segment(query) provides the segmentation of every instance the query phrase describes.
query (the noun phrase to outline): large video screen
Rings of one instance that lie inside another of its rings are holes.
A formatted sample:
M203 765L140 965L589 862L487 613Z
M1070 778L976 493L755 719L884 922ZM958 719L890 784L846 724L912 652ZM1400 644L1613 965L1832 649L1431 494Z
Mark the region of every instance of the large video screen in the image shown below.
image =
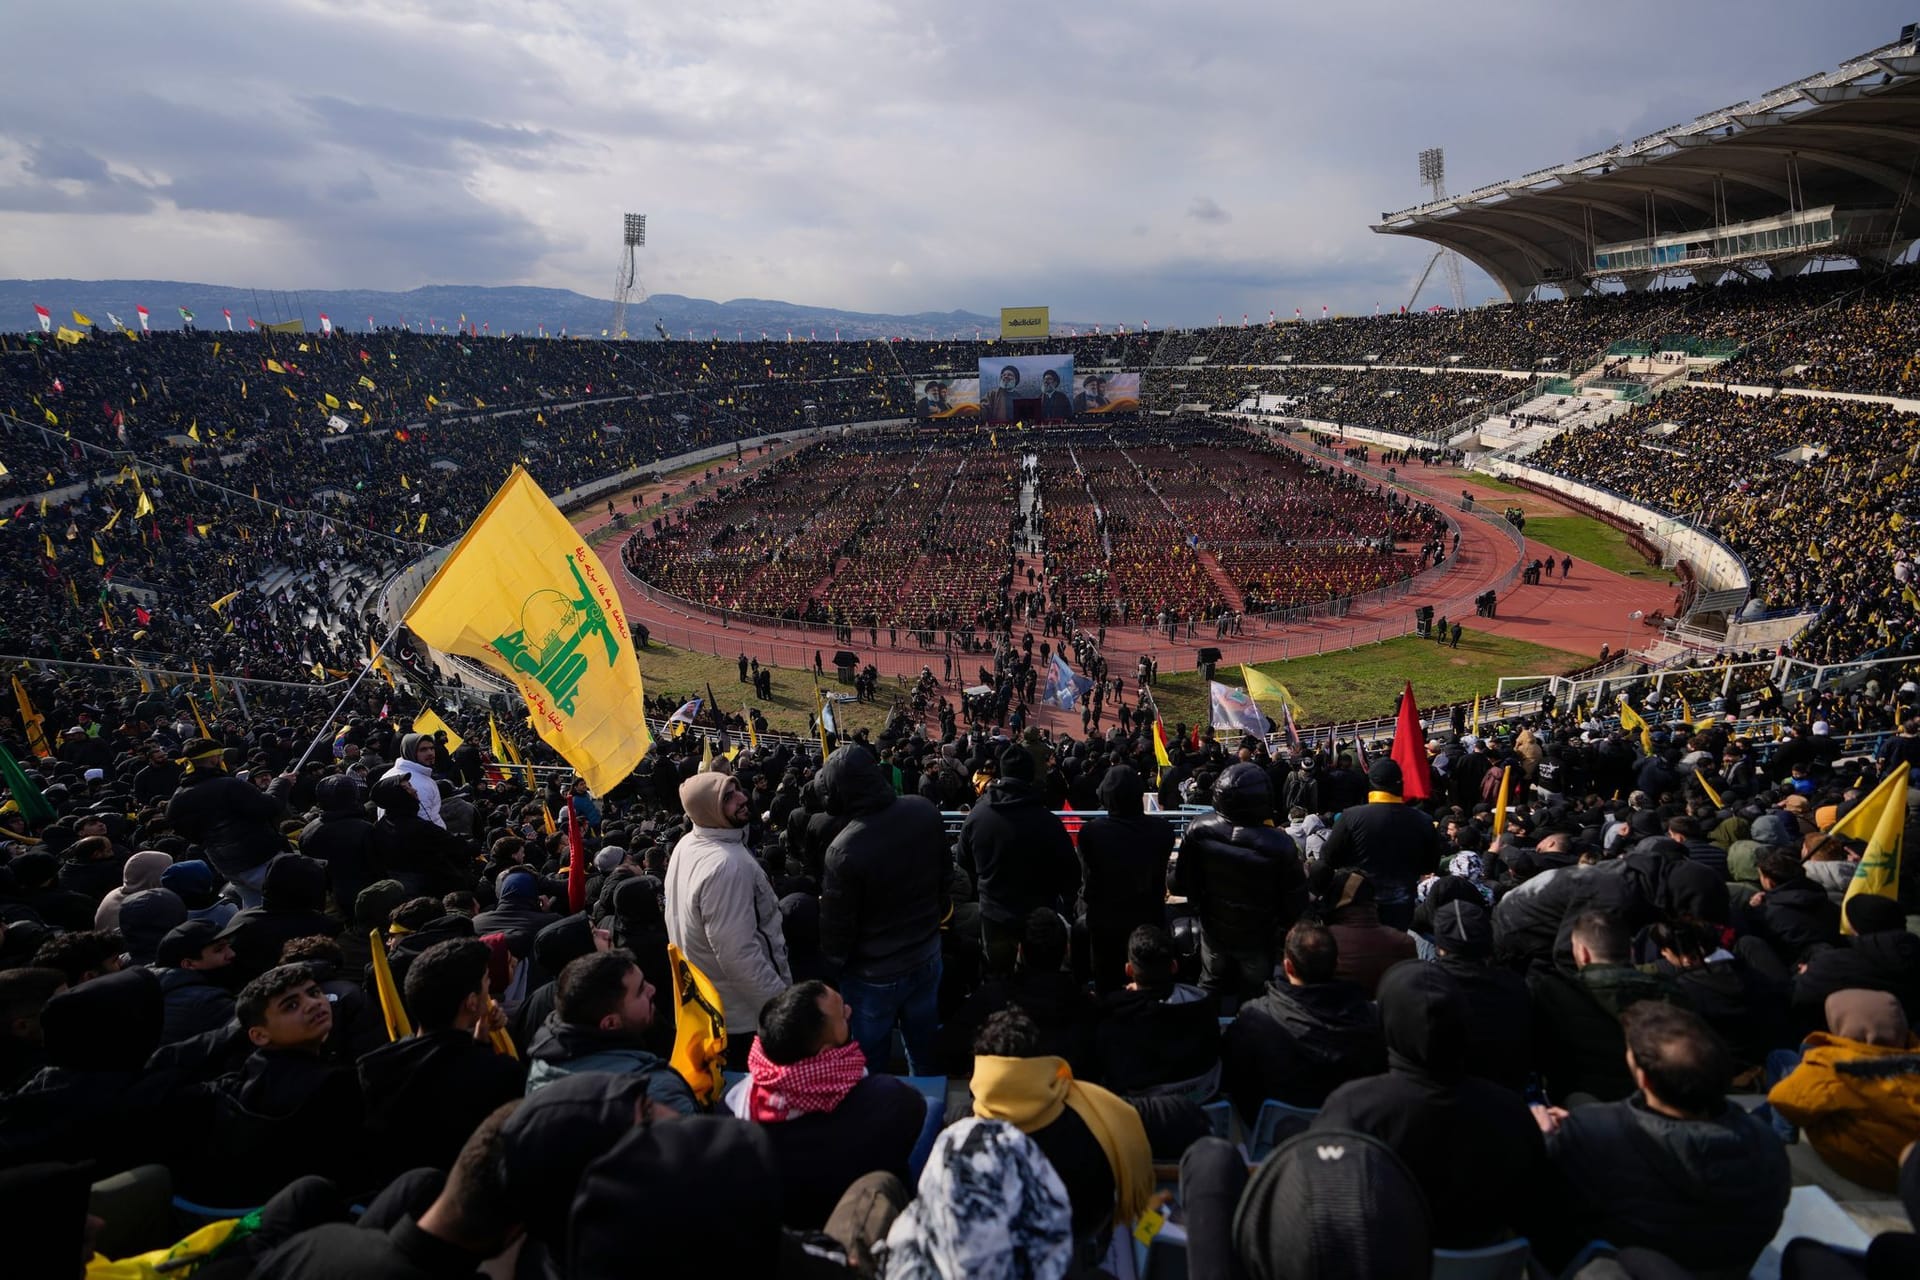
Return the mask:
M1080 374L1074 378L1072 407L1075 415L1104 414L1138 411L1140 403L1140 374L1136 372L1113 372Z
M978 378L921 379L914 383L915 415L921 419L936 420L975 416L980 412Z
M996 357L979 361L979 411L983 420L993 423L1063 421L1073 416L1074 360L1070 353Z

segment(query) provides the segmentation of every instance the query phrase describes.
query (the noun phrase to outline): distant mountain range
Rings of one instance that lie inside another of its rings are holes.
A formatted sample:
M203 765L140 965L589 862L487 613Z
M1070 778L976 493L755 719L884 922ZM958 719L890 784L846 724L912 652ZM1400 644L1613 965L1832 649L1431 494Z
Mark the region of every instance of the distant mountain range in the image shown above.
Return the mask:
M317 331L321 312L346 329L365 329L369 316L380 327L437 325L451 333L462 316L497 333L548 331L598 337L611 323L612 302L566 290L528 287L432 286L401 292L370 290L269 291L189 282L134 280L0 280L0 330L16 331L36 328L35 303L49 308L56 323L70 323L73 310L106 327L110 312L129 327L137 327L135 304L146 304L155 330L181 327L180 306L190 310L201 330L224 329L223 308L232 310L234 328L244 330L249 315L265 323L300 318ZM656 320L674 339L722 337L830 338L942 338L998 335L998 318L962 311L893 315L858 312L763 299L739 299L723 302L659 293L629 307L627 325L630 338L656 339ZM1070 326L1089 330L1091 324L1054 320L1056 333Z

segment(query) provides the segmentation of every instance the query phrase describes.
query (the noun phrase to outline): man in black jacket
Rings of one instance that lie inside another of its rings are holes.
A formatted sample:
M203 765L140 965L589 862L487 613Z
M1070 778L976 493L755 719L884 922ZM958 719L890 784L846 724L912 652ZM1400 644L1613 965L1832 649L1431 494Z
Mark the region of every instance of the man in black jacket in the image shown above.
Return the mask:
M269 860L289 847L278 826L287 816L285 797L295 781L290 774L275 778L266 792L225 772L222 746L211 741L196 738L182 749L190 770L167 804L166 819L178 833L200 846L207 860L238 889L243 908L261 906L263 882Z
M1104 994L1099 1003L1094 1033L1097 1082L1122 1095L1175 1094L1203 1101L1216 1093L1220 1074L1218 1000L1197 986L1178 981L1178 957L1168 933L1156 925L1144 925L1135 930L1129 942L1125 989Z
M1196 908L1201 926L1201 986L1248 1001L1264 990L1274 974L1276 943L1299 915L1305 903L1305 874L1290 836L1270 824L1273 816L1271 784L1267 773L1256 765L1245 763L1229 766L1216 780L1211 794L1215 811L1189 825L1174 872L1173 891L1186 897Z
M526 1074L520 1060L494 1052L488 1036L505 1021L488 994L490 949L475 938L440 942L421 954L408 969L404 999L416 1033L370 1052L357 1063L369 1131L376 1141L383 1173L394 1174L416 1167L450 1168L469 1134L495 1109L522 1096Z
M1167 870L1174 841L1173 827L1164 817L1144 813L1142 780L1136 770L1124 764L1109 768L1097 788L1107 816L1090 820L1080 832L1079 851L1083 872L1083 904L1092 972L1097 992L1115 991L1126 983L1129 939L1140 926L1164 927Z
M1432 1214L1435 1248L1476 1249L1530 1228L1530 1208L1546 1157L1540 1131L1522 1096L1469 1073L1473 1028L1467 1000L1450 976L1436 966L1408 960L1388 971L1379 986L1378 1005L1389 1055L1389 1071L1342 1085L1331 1094L1310 1128L1338 1132L1358 1132L1383 1140L1403 1159L1426 1195Z
M820 949L829 973L851 1008L852 1034L875 1072L887 1069L893 1028L900 1026L911 1072L931 1071L942 964L940 929L949 914L946 842L940 812L920 796L896 796L869 750L853 743L835 750L815 779L830 813L847 821L826 849L819 913Z
M1690 1011L1642 1002L1624 1013L1627 1064L1637 1092L1629 1099L1550 1115L1547 1145L1550 1161L1568 1185L1572 1218L1564 1239L1569 1245L1600 1237L1617 1246L1654 1249L1696 1276L1745 1277L1782 1222L1790 1191L1790 1169L1784 1148L1764 1123L1727 1101L1724 1090L1733 1071L1728 1055L1710 1028Z
M1404 930L1412 921L1415 885L1425 876L1437 871L1445 852L1439 832L1427 814L1402 800L1403 778L1399 765L1391 759L1380 759L1369 768L1367 802L1342 811L1321 853L1321 860L1333 868L1355 867L1367 873L1374 886L1381 923Z
M1791 852L1773 850L1761 854L1757 860L1761 890L1749 896L1744 904L1736 903L1735 920L1743 932L1765 947L1775 964L1764 969L1770 973L1792 973L1801 960L1809 958L1816 949L1840 945L1840 910L1823 887L1810 880L1799 858ZM1742 939L1741 954L1752 957L1751 945Z
M1504 1086L1517 1094L1524 1094L1532 1064L1531 1001L1525 981L1511 970L1492 962L1493 938L1489 913L1475 901L1454 900L1433 911L1432 934L1437 953L1433 965L1452 980L1466 1001L1470 1036L1467 1052L1467 1070L1472 1074Z
M1911 1023L1920 1023L1920 937L1907 931L1904 911L1896 900L1862 893L1845 904L1844 915L1854 934L1847 946L1831 948L1812 957L1794 980L1792 1006L1805 1024L1816 1028L1824 1025L1825 999L1835 991L1854 988L1890 992L1899 999Z
M322 812L303 829L299 838L300 853L325 863L327 880L334 899L344 913L351 911L360 891L377 878L373 870L371 854L373 824L366 816L363 790L359 780L348 774L327 776L317 784L314 797Z
M1021 746L1013 744L998 757L1000 775L964 820L959 839L959 866L975 878L981 909L983 942L991 971L1003 974L1012 970L1025 918L1036 908L1061 912L1072 904L1079 890L1079 864L1067 832L1037 786L1034 756Z
M241 981L250 980L278 964L284 944L293 939L319 935L331 938L342 930L338 921L325 914L326 880L324 864L300 854L290 852L277 855L269 862L262 884L263 905L236 913L228 927Z
M1623 1062L1625 1045L1620 1019L1625 1010L1644 1001L1684 1003L1684 998L1670 979L1631 966L1631 937L1617 915L1591 910L1577 917L1571 928L1573 967L1534 971L1527 980L1533 1003L1534 1058L1550 1097L1563 1105L1625 1098L1633 1092L1634 1083Z
M1317 922L1302 921L1288 932L1283 960L1284 981L1270 984L1265 995L1244 1005L1221 1039L1222 1084L1244 1121L1252 1124L1266 1098L1299 1107L1318 1108L1339 1084L1386 1070L1386 1050L1376 1009L1356 985L1333 979L1339 961L1332 933Z

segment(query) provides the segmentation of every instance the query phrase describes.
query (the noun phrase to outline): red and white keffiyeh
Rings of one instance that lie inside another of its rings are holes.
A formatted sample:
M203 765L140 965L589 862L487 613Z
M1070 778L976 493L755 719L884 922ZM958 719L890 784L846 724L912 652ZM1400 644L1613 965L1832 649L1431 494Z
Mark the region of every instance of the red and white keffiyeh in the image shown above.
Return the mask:
M749 1052L748 1118L763 1123L784 1121L807 1114L833 1111L867 1072L865 1055L856 1040L787 1065L774 1064L765 1054L757 1036Z

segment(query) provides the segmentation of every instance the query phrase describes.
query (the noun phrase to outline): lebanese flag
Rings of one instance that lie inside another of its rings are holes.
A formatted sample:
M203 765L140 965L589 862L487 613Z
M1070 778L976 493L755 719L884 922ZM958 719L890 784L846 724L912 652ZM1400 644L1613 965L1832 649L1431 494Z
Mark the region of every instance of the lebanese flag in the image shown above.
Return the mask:
M144 305L136 304L136 311L141 330L144 333L149 332L149 311Z
M258 326L257 320L250 316L246 319L250 330L257 330Z
M34 308L42 334L51 332L51 313L49 309L36 303Z
M1401 702L1390 756L1401 769L1403 784L1402 797L1408 801L1421 801L1431 799L1433 791L1429 758L1425 748L1425 736L1418 714L1411 682L1407 680Z
M223 316L225 319L228 331L230 332L234 330L231 310L223 308Z
M319 317L323 336L331 336L333 329L332 323L326 313L320 313Z

